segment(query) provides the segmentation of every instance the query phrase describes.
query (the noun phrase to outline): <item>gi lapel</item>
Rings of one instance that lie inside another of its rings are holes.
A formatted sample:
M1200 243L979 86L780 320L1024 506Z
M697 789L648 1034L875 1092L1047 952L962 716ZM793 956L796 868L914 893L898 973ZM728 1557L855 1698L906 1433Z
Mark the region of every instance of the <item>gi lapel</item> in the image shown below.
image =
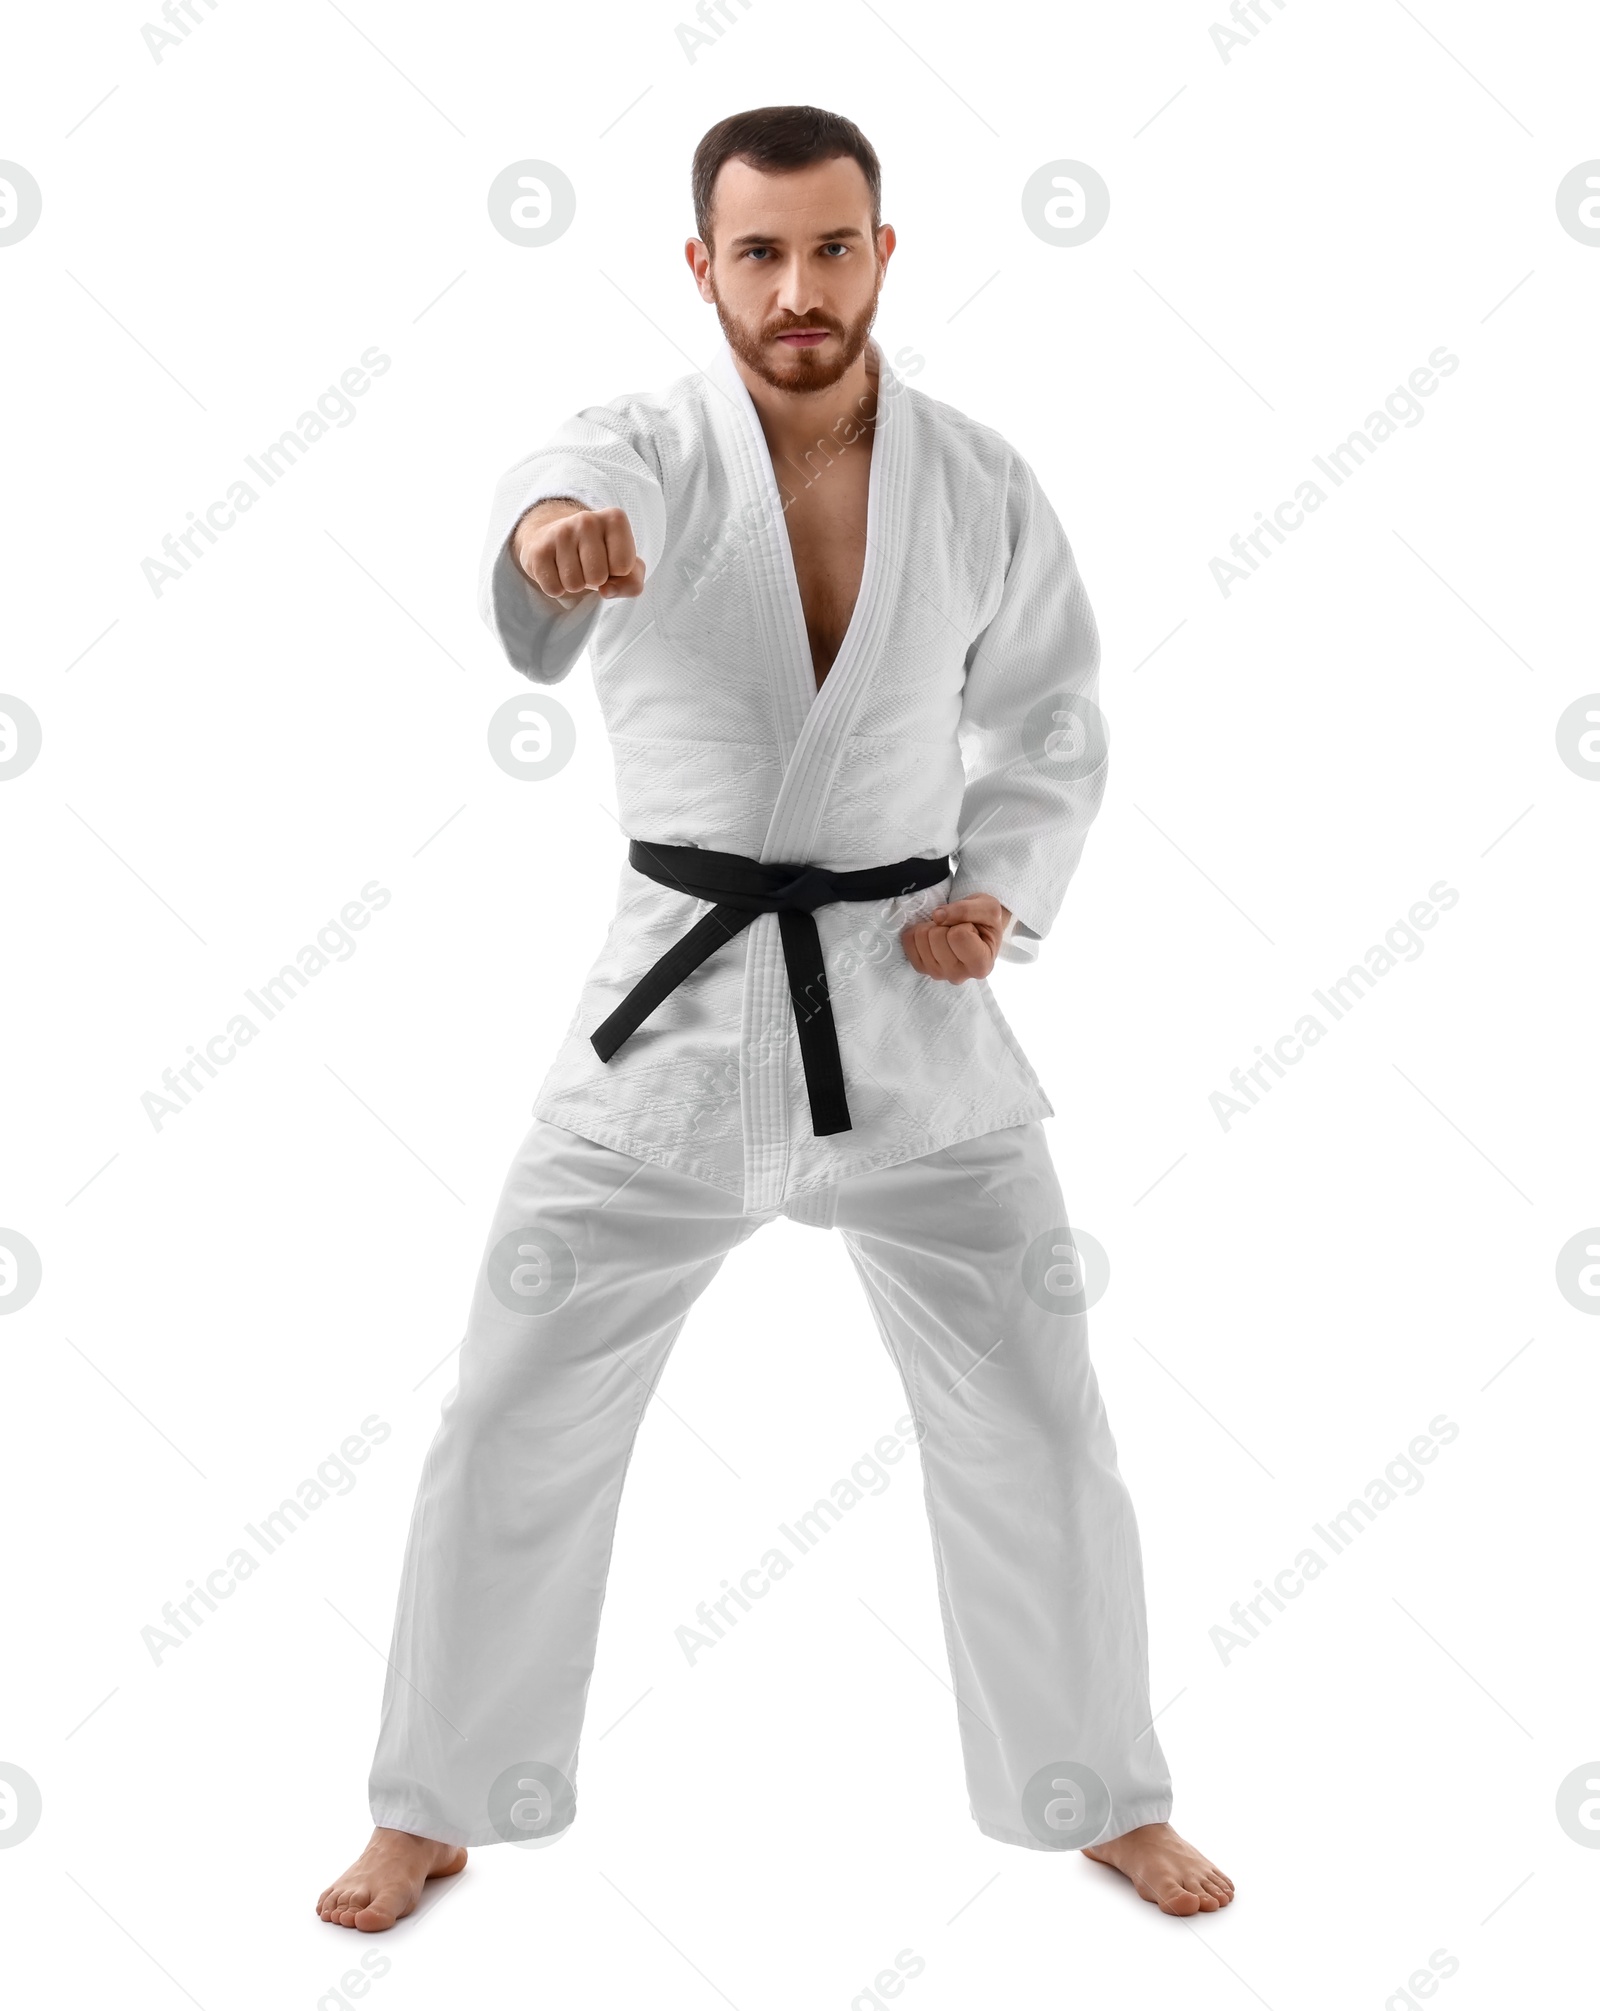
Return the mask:
M870 465L865 560L855 607L835 661L818 690L782 502L759 416L726 344L717 362L734 406L729 431L743 437L731 443L748 495L751 485L764 506L752 548L770 592L756 595L766 633L784 774L761 855L763 862L830 863L812 858L826 797L879 649L899 565L906 468L910 458L911 403L876 340L868 338L879 371L879 394Z
M749 568L756 628L750 636L752 675L766 676L772 701L775 736L781 761L788 765L817 691L784 519L783 503L755 406L725 343L706 373L710 383L704 401L705 419L728 470L730 533L740 541L740 562Z

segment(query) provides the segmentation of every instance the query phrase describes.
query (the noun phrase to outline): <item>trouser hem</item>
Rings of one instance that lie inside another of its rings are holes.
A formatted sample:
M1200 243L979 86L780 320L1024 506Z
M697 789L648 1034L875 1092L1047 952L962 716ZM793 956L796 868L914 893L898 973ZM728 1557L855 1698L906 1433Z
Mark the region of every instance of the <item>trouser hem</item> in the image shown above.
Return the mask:
M487 1823L469 1830L450 1825L412 1806L374 1801L369 1804L373 1820L377 1826L391 1828L449 1845L465 1847L481 1847L511 1841ZM559 1830L553 1831L541 1841L551 1842L572 1828L574 1822L569 1822Z
M1095 1846L1109 1842L1131 1830L1149 1824L1171 1820L1172 1797L1155 1798L1115 1812L1105 1832L1091 1840ZM1015 1846L1061 1855L1059 1847L1046 1844L1030 1832L1013 1830L975 1816L974 1820L982 1833L995 1840Z

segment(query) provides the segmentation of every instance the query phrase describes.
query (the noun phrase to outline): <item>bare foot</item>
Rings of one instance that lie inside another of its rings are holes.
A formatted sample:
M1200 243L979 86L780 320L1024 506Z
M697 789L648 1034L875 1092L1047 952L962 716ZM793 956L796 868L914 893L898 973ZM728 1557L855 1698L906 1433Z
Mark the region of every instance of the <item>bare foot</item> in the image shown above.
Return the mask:
M1116 1869L1128 1877L1141 1897L1171 1914L1186 1915L1219 1909L1230 1902L1235 1892L1232 1881L1164 1821L1135 1828L1106 1843L1084 1848L1081 1854Z
M325 1921L366 1932L384 1931L415 1908L427 1880L460 1872L468 1861L466 1849L392 1828L378 1827L359 1859L321 1894L316 1912Z

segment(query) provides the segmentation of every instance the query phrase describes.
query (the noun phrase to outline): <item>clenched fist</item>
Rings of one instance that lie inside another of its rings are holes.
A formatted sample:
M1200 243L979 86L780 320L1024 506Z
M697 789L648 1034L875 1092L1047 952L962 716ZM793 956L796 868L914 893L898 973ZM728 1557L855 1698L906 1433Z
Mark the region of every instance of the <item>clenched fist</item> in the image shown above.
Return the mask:
M591 511L569 499L550 499L526 512L511 535L512 554L521 570L542 593L566 610L578 606L589 592L606 599L636 597L644 590L645 566L637 555L629 519L620 507Z
M923 975L958 983L970 978L986 978L992 970L1010 913L995 897L979 893L938 907L924 920L903 929L901 939L908 961Z

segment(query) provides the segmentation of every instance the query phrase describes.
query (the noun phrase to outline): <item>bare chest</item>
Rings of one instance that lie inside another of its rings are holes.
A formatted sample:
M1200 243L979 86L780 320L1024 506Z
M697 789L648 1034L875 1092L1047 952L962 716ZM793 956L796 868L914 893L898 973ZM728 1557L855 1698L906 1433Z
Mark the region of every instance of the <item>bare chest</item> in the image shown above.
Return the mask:
M790 491L785 518L816 681L819 689L836 658L855 609L865 565L871 448L864 442L839 456L808 485Z

